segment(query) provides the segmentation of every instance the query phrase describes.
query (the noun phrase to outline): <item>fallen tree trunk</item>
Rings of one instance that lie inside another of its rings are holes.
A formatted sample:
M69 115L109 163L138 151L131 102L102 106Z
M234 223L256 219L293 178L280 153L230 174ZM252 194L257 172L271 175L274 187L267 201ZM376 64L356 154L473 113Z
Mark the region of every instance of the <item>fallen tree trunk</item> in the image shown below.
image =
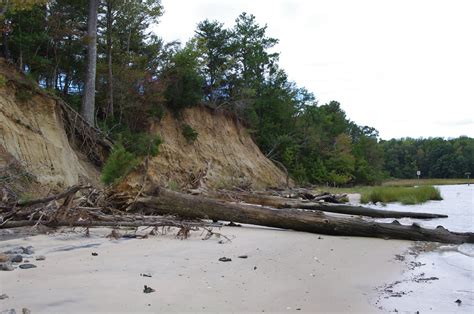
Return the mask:
M203 218L217 220L224 220L307 232L332 235L370 237L440 242L445 243L474 243L474 233L461 233L451 232L441 226L435 229L425 229L416 224L409 226L400 225L397 220L392 223L382 223L370 222L359 219L327 216L321 212L308 212L295 209L281 209L277 210L253 205L232 204L210 198L193 196L162 189L156 192L157 196L140 197L136 200L134 210L138 209L159 214L172 214L187 218Z
M287 199L282 197L254 194L246 192L232 192L230 191L220 192L211 191L206 193L209 197L232 201L239 200L243 201L247 203L273 207L278 208L293 208L313 210L351 215L358 215L376 218L416 218L421 219L444 218L448 217L447 215L430 213L404 212L385 210L381 210L365 207L340 204L333 204L314 202L304 202L291 199Z
M41 223L40 225L54 228L57 227L159 227L164 226L169 227L181 227L185 226L192 227L214 227L218 225L214 224L208 224L200 222L182 222L178 220L153 221L107 221L96 220L92 221L77 221L73 222L69 221L58 221ZM7 221L0 225L0 229L14 228L30 226L34 226L38 224L36 221L24 220L17 221Z

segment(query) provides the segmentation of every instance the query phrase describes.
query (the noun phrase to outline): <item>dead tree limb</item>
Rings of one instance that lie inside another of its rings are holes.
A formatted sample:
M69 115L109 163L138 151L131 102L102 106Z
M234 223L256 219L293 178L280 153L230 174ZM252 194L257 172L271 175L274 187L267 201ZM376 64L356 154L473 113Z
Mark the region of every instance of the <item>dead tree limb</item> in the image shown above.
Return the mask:
M84 189L90 188L90 186L77 186L77 185L71 187L67 190L64 192L44 198L27 201L22 201L18 202L17 206L23 207L30 206L38 204L46 203L51 201L61 199L74 194L78 191Z
M442 227L431 229L423 228L416 224L411 226L401 225L396 221L392 223L379 223L365 221L361 219L329 216L319 211L310 212L294 209L281 209L277 210L260 206L228 203L221 201L204 197L200 197L178 193L161 188L155 196L141 197L137 199L135 208L158 214L171 214L193 219L200 218L231 221L314 233L344 236L354 236L427 241L447 243L474 243L474 233L461 233L451 232Z
M160 227L164 226L168 227L181 227L185 226L196 227L215 227L219 225L197 221L199 222L174 220L166 219L167 220L143 221L139 220L133 221L104 221L100 220L88 221L77 221L73 222L69 221L57 221L41 223L41 225L54 228L57 227L144 227L142 226L151 227ZM7 221L0 225L0 229L15 228L20 227L35 226L38 221L28 220L19 220L17 221Z
M311 210L315 210L334 213L365 216L375 218L416 218L420 219L443 218L449 217L447 215L430 213L404 212L385 210L381 210L365 207L340 204L333 204L317 202L305 202L281 197L257 194L245 192L234 192L228 191L222 192L208 191L205 195L215 198L233 201L237 199L251 204L255 204L277 208L290 208Z

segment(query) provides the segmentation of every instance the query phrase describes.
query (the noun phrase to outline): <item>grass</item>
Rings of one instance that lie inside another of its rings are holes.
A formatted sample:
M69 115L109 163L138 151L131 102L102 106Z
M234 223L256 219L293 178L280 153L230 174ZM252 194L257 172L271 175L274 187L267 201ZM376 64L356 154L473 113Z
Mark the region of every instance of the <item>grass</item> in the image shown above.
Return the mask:
M362 193L361 198L361 203L368 203L370 202L375 203L379 202L383 203L400 202L405 205L421 204L429 200L442 200L442 198L439 189L432 186L425 185L425 186L414 187L392 186L375 187L369 192Z
M337 194L346 193L357 193L361 194L361 203L368 203L370 202L375 203L380 202L382 203L399 202L406 205L419 204L423 203L429 200L442 200L439 190L432 186L424 185L419 187L407 186L360 186L349 188L322 188L320 189L328 192Z

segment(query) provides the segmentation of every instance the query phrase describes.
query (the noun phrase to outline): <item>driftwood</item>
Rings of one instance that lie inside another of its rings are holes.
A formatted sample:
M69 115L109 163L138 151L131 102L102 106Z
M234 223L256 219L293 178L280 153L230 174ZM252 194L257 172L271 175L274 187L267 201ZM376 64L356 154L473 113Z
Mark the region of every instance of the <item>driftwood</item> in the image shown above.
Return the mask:
M447 243L474 243L474 233L461 233L451 232L442 227L431 229L423 228L416 224L410 226L400 225L397 220L392 223L382 223L370 222L360 219L336 217L329 216L320 211L310 212L294 209L273 209L260 206L230 203L204 197L183 194L162 189L155 192L157 196L139 197L136 201L134 210L143 210L150 213L159 214L173 214L185 218L203 218L215 220L224 220L293 230L332 235L349 236L374 237L388 239L396 239L429 241Z
M220 227L220 224L210 223L200 220L185 220L171 216L157 216L129 215L123 212L109 208L107 202L104 197L104 192L92 189L88 186L73 186L64 192L44 198L29 201L12 203L7 206L1 206L4 208L0 212L0 229L32 226L36 227L40 225L54 228L57 227L111 227L115 228L120 227L175 227L179 228L178 236L186 238L190 230L198 230L201 228L209 233L212 227ZM84 196L78 197L75 196L76 192L84 189L89 189ZM56 202L61 199L65 200L62 202Z
M169 226L180 227L180 234L187 235L190 230L206 229L217 225L199 219L224 220L315 233L334 235L370 237L428 241L447 243L474 243L474 233L461 233L451 232L441 226L435 229L425 229L416 224L409 226L400 225L396 220L391 223L379 223L366 221L360 218L335 216L327 215L318 210L309 211L293 208L282 208L278 209L265 206L286 207L304 207L324 204L283 198L257 195L257 198L264 206L227 202L211 198L182 194L163 189L155 192L154 196L132 196L122 193L106 198L104 191L89 189L80 197L75 196L76 192L86 187L75 186L62 193L33 201L6 204L12 208L0 211L0 229L24 226L35 226L42 225L52 227L68 226L73 227L90 227L99 226L110 227ZM227 191L227 200L237 201L242 200L243 195L247 195L246 202L250 202L250 196L254 194L243 192L233 194ZM62 204L57 201L64 198ZM125 212L125 208L131 211Z
M66 191L56 195L51 196L44 198L26 201L21 201L16 204L16 205L21 207L30 206L38 204L47 203L51 201L60 199L65 198L71 195L73 195L77 192L82 189L87 189L91 187L89 186L73 186L66 190Z
M337 203L342 203L343 199L347 197L347 194L334 194L327 192L316 192L314 189L297 187L299 188L283 189L285 190L277 189L271 189L264 191L255 191L254 194L278 196L285 198L295 199L299 199L315 201L320 201L322 200L326 202Z
M220 227L220 225L202 222L189 221L185 221L177 219L171 219L171 218L160 220L162 219L156 219L148 220L138 220L128 221L124 220L108 221L97 220L89 221L55 221L48 223L43 223L42 225L53 228L58 227L130 227L160 227L164 226L169 227ZM28 220L21 220L17 221L9 221L0 225L0 229L5 228L13 228L31 226L37 225L37 222Z
M225 200L234 201L239 200L247 203L273 207L276 208L290 208L322 211L327 212L351 215L358 215L376 218L416 218L420 219L443 218L449 217L447 215L430 213L403 212L383 210L379 210L366 207L340 204L333 204L318 202L311 202L295 200L294 199L243 192L239 192L225 191L221 192L213 191L209 191L204 194L210 197ZM320 199L320 197L316 197L312 200Z

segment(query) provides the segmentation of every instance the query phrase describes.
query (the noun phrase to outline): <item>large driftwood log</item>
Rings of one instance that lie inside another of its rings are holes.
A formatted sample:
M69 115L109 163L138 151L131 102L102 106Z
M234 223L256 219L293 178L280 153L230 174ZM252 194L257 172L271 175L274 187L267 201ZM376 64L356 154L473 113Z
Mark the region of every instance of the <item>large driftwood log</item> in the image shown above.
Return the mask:
M382 223L370 222L355 218L332 217L318 211L310 212L294 209L273 209L259 206L230 203L204 197L200 197L178 193L162 189L156 192L156 196L141 197L136 200L136 209L161 214L172 214L187 218L203 218L217 220L224 220L307 232L332 235L369 237L429 241L447 243L474 243L474 233L461 233L451 232L441 226L435 229L426 229L414 224L410 226L400 225L396 220L392 223Z
M281 197L256 194L245 192L238 192L226 191L222 192L210 191L204 195L214 198L225 200L234 201L239 200L247 203L273 207L276 208L296 208L301 209L314 210L351 215L358 215L376 218L416 218L421 219L444 218L448 217L447 215L430 213L404 212L385 210L379 210L367 207L346 205L342 204L334 204L315 202L305 202Z

